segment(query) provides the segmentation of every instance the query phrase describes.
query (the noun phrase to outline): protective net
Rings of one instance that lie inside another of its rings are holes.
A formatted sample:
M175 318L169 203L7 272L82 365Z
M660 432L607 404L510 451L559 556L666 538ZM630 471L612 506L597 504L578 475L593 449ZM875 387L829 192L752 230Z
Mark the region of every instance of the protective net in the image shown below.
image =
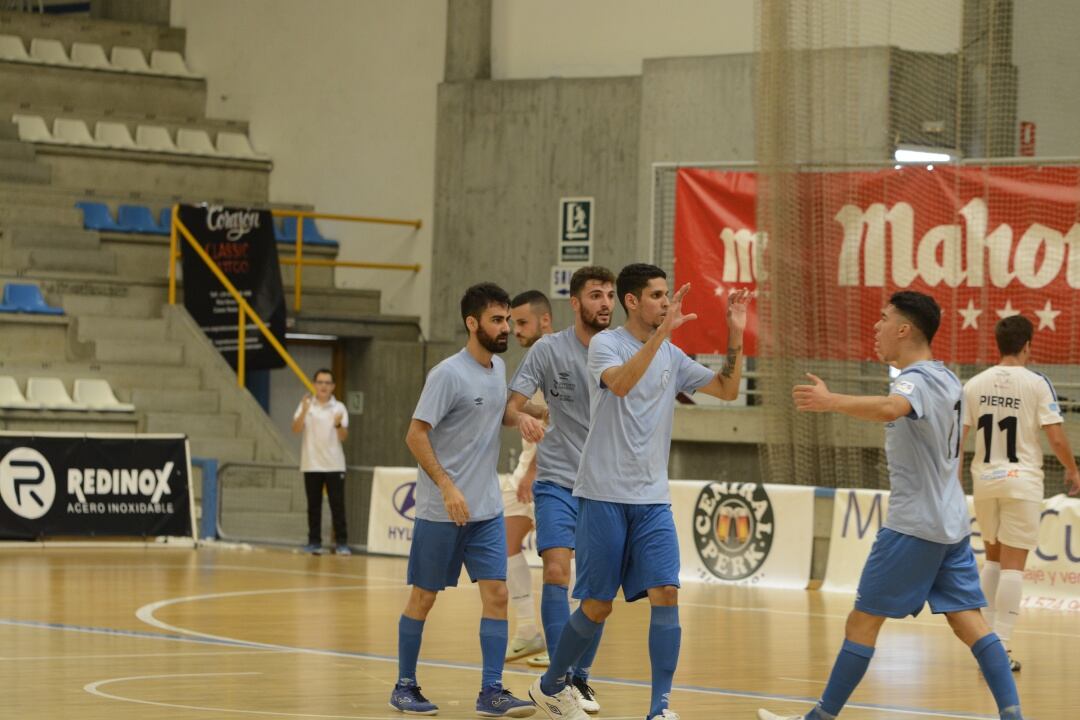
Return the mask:
M996 0L941 2L867 0L759 0L755 116L757 165L663 168L656 175L657 205L657 238L670 232L671 244L658 244L658 259L672 264L677 282L692 280L721 291L746 285L759 289L757 324L748 340L755 355L752 398L768 416L762 466L765 481L847 487L887 487L881 427L837 416L796 413L790 389L812 371L840 393L884 393L889 375L873 352L873 325L893 291L908 288L933 294L944 312L933 350L965 380L997 359L992 327L1000 317L1021 312L1035 324L1034 365L1053 379L1066 411L1075 410L1080 382L1080 326L1073 300L1080 283L1080 162L1075 158L1080 132L1065 120L1080 107L1080 84L1068 80L1080 58L1070 39L1080 27L1080 6L1056 1L1022 6ZM723 327L712 335L676 338L691 352L716 352L723 347ZM1062 491L1061 466L1047 456L1047 493ZM897 150L927 153L917 163L897 162ZM694 236L711 238L711 246L695 245Z

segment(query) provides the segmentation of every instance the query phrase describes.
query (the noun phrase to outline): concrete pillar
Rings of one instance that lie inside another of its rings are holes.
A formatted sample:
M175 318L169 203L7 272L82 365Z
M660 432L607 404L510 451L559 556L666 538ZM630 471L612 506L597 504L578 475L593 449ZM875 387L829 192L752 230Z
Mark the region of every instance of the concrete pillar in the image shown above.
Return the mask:
M965 157L1006 157L1016 155L1018 72L1012 57L1013 17L1013 0L964 0L961 57L960 147Z
M491 79L491 48L492 4L491 0L448 0L446 39L445 81L450 82Z

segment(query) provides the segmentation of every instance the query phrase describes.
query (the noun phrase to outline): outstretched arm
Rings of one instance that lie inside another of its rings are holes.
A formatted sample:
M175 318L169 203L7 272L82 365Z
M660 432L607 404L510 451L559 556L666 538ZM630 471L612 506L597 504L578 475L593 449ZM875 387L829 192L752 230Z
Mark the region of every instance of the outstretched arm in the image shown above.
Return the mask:
M625 397L633 388L645 373L663 342L669 338L674 329L691 320L696 319L696 314L683 315L681 307L682 300L691 286L686 283L676 292L669 305L667 314L661 324L645 343L631 358L621 365L608 368L601 373L601 379L605 387L619 397Z
M796 385L793 392L796 408L803 412L836 412L864 420L879 422L892 422L911 413L912 407L909 401L898 395L878 396L860 396L832 393L821 379L808 372L807 376L813 383L809 385Z
M712 381L697 390L724 400L733 400L738 396L742 374L744 333L746 325L748 305L754 294L745 288L734 292L729 296L727 311L728 339L727 355L723 369L717 373Z

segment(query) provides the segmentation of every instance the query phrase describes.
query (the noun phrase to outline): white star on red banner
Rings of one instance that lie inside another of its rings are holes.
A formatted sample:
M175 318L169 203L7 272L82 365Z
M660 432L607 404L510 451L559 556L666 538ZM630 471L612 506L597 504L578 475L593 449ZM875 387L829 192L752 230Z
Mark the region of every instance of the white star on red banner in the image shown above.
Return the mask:
M963 318L961 330L970 328L978 330L978 317L983 311L974 307L974 301L970 298L966 308L960 308L956 311L961 314Z
M1011 304L1011 300L1007 300L1004 308L995 311L999 318L1002 319L1020 314L1019 310L1013 308Z
M1055 321L1057 316L1063 311L1052 309L1051 301L1047 300L1043 309L1034 311L1039 320L1038 331L1048 327L1051 331L1056 331Z

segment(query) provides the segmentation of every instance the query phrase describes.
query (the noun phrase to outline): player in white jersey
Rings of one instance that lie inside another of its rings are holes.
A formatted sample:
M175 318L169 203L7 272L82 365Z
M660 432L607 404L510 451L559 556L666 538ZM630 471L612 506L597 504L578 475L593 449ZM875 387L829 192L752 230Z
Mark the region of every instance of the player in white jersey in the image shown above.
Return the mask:
M532 577L522 547L523 541L535 524L535 517L532 487L537 471L536 444L523 439L521 452L513 474L499 476L503 498L508 553L507 586L516 625L515 631L509 643L505 658L508 662L535 655L544 650L544 640L539 630L532 593ZM529 290L516 295L511 302L511 327L515 337L523 348L530 348L542 337L552 332L551 306L547 297L540 290ZM543 392L539 392L529 401L538 408L544 406ZM543 661L530 658L531 662Z
M1068 441L1054 388L1046 376L1028 369L1034 328L1027 318L1017 315L1001 319L995 327L995 337L1001 357L1000 363L969 379L964 388L965 403L964 440L974 427L975 445L971 468L976 513L987 553L980 580L989 605L983 613L992 628L1007 646L1018 616L1022 595L1023 574L1028 552L1036 549L1044 492L1043 456L1039 431L1045 431L1049 445L1065 469L1065 479L1072 495L1080 491L1080 475ZM1012 671L1020 671L1020 664L1009 651Z

